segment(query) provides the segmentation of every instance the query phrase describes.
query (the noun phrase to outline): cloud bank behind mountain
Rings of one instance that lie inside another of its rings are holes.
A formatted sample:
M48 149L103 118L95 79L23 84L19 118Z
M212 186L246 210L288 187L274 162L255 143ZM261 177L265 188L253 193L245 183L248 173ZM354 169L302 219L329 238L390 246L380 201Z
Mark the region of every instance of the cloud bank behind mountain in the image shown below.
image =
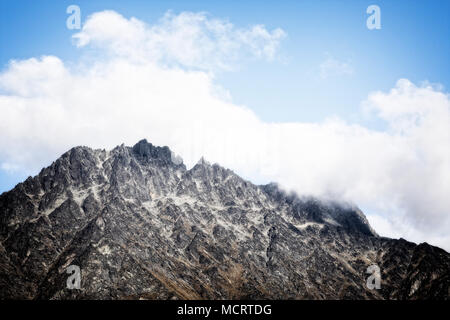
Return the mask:
M229 71L248 60L259 59L270 61L277 58L278 49L286 33L280 29L269 30L261 24L239 29L228 21L214 18L204 13L168 13L152 26L134 18L128 19L115 12L105 11L92 15L74 37L75 45L89 53L89 59L82 58L75 64L69 64L54 56L46 56L11 62L0 74L0 165L3 170L20 171L35 174L63 152L76 145L86 145L96 148L110 148L121 142L131 145L143 137L158 145L167 145L183 158L188 167L194 165L201 156L230 168L252 181L277 181L285 188L304 194L353 202L365 209L373 226L380 234L395 237L401 236L417 242L426 241L450 250L450 201L448 196L450 189L450 95L431 84L418 85L401 78L389 92L372 92L361 104L361 112L386 123L386 130L378 131L334 117L315 123L298 122L282 123L262 122L255 113L245 106L233 103L231 93L216 83L215 76L217 72Z

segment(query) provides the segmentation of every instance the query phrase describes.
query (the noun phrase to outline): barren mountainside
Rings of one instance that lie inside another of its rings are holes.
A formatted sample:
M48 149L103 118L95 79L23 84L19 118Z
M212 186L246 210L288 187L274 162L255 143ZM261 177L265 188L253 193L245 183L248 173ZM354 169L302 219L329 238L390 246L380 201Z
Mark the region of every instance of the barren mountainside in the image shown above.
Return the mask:
M189 171L180 161L174 161L169 148L154 146L143 139L132 147L121 145L110 151L78 147L71 149L37 175L19 184L13 190L0 194L0 299L267 299L449 299L450 255L445 251L425 243L418 245L402 239L396 240L378 236L359 209L351 205L327 202L286 193L273 184L256 186L217 164L211 165L202 159ZM81 270L81 290L66 288L66 267L77 264ZM366 288L367 267L376 263L381 269L381 290Z

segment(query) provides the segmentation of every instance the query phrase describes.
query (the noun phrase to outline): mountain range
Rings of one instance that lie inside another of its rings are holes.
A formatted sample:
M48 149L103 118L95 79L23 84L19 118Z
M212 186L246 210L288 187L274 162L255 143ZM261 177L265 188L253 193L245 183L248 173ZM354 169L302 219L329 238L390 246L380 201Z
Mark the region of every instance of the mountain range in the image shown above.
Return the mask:
M157 147L143 139L132 147L121 145L109 151L75 146L34 177L30 177L11 190L0 195L0 299L450 299L450 255L444 250L425 243L419 244L379 236L371 227L362 211L352 204L301 196L284 190L276 184L255 185L227 169L202 159L190 170L166 147ZM68 266L79 266L81 285L79 289L68 288ZM380 288L370 288L368 268L374 265L379 269Z

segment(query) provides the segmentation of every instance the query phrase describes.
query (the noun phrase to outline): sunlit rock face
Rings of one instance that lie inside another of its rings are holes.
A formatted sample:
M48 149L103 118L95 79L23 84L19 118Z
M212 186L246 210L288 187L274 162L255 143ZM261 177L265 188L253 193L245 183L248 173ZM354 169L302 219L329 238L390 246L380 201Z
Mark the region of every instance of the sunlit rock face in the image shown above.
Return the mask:
M275 184L256 186L217 164L212 165L202 159L190 171L165 147L157 147L143 140L132 147L119 146L110 151L76 147L65 153L49 167L0 196L0 298L29 299L349 299L412 299L449 298L450 255L445 251L427 244L417 245L406 241L379 237L369 225L364 215L358 208L345 204L325 202L315 198L303 198L284 192ZM71 265L79 266L81 271L81 289L67 288L67 268ZM367 267L377 264L381 272L380 289L369 289Z

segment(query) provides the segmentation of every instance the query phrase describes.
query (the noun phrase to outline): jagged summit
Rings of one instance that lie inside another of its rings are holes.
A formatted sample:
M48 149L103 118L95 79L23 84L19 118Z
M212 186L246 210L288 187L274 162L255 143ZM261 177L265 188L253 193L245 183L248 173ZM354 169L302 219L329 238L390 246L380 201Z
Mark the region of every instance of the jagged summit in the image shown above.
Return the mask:
M161 158L169 160L171 157L171 153L170 149L166 146L161 147L155 146L154 146L145 139L142 139L132 147L133 152L137 155L141 157Z
M199 159L199 160L196 165L203 166L211 166L211 165L208 161L207 162L203 156Z
M71 149L37 175L19 184L13 190L0 194L0 298L39 299L68 299L89 298L112 299L303 299L397 299L448 298L450 260L448 252L432 246L378 237L358 208L311 198L305 199L283 191L275 184L257 186L217 164L209 165L203 159L190 170L176 160L168 147L157 147L142 139L132 147L121 145L109 151L78 147ZM371 291L366 285L366 268L374 263L380 266L383 288ZM66 285L68 265L78 265L82 271L82 290L68 290Z

